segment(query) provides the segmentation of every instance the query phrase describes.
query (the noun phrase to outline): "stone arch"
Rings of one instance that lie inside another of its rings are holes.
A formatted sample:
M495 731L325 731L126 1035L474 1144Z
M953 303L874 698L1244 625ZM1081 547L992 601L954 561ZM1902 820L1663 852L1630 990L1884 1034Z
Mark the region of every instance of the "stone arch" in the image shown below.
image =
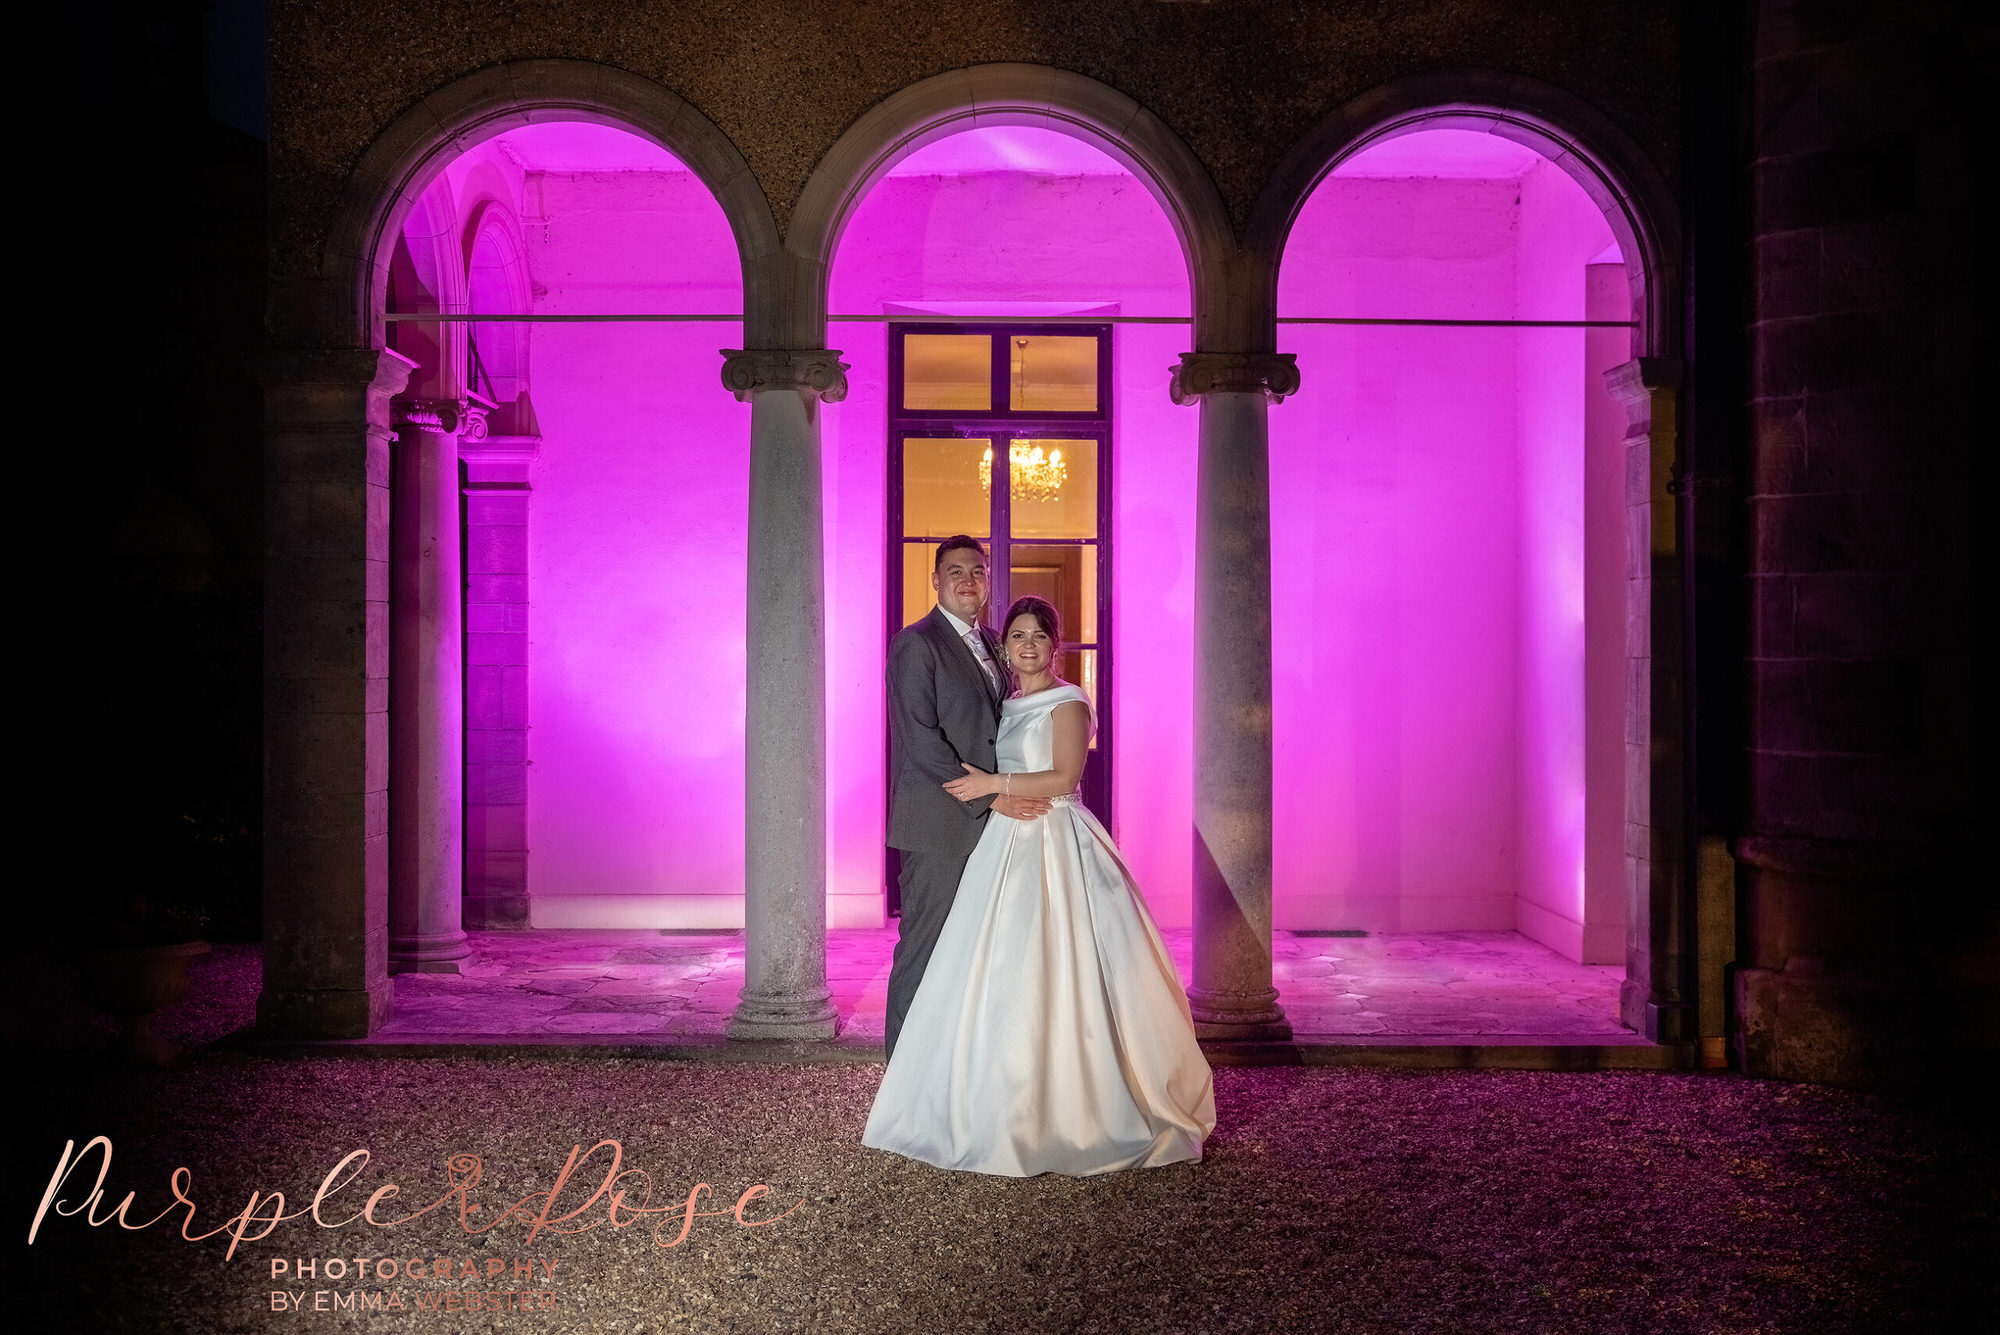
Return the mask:
M397 117L362 155L335 209L320 266L319 307L312 313L321 346L380 347L388 264L397 228L420 194L450 160L479 143L517 127L556 121L583 121L627 130L654 142L685 164L716 198L735 237L748 289L753 269L762 270L779 245L770 207L746 161L731 140L709 119L674 93L643 77L591 62L553 59L510 62L469 75L429 94Z
M1676 357L1680 356L1681 288L1678 212L1672 192L1644 152L1600 111L1563 90L1520 75L1484 70L1434 71L1384 84L1341 105L1298 141L1268 180L1254 208L1243 247L1264 278L1263 305L1275 319L1277 273L1292 226L1317 185L1343 161L1375 143L1424 130L1453 129L1495 134L1536 151L1570 176L1602 210L1629 264L1635 325L1633 356Z
M1424 130L1449 129L1495 134L1530 148L1564 171L1603 212L1626 260L1634 323L1629 361L1608 373L1610 389L1625 407L1626 542L1626 978L1621 989L1622 1021L1659 1042L1689 1043L1696 1033L1692 884L1685 815L1682 601L1690 555L1677 523L1678 396L1682 367L1682 249L1675 196L1642 150L1601 112L1561 89L1506 72L1470 70L1430 72L1380 86L1339 107L1297 142L1268 180L1253 210L1242 245L1244 270L1259 277L1258 318L1275 327L1278 274L1289 232L1315 188L1343 161L1375 143Z
M465 310L467 295L464 267L455 225L456 204L443 189L426 190L412 203L399 228L392 234L385 292L393 291L406 310L457 313ZM398 338L384 341L419 364L405 392L417 397L455 398L462 392L464 325L423 322L401 325Z
M1219 336L1224 318L1222 290L1235 243L1219 193L1199 159L1163 121L1126 95L1085 75L1045 66L1009 63L974 66L941 74L899 90L860 117L826 153L808 181L791 216L779 269L760 283L746 283L746 335L752 347L817 348L823 343L828 276L841 234L861 198L898 161L927 144L974 127L1020 125L1059 130L1099 148L1131 170L1161 204L1181 242L1189 272L1197 347L1212 331Z

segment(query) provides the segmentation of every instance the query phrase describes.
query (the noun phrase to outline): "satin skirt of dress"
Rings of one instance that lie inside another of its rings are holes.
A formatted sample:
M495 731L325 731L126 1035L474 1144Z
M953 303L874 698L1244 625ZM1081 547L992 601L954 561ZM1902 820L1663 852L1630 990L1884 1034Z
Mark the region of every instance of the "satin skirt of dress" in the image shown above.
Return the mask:
M1160 934L1106 830L1082 804L1063 798L1041 820L1021 822L994 813L972 855L871 1110L862 1143L952 1169L1016 1176L1054 1172L1078 1176L1199 1159L1216 1120L1210 1067L1197 1044L1186 994Z

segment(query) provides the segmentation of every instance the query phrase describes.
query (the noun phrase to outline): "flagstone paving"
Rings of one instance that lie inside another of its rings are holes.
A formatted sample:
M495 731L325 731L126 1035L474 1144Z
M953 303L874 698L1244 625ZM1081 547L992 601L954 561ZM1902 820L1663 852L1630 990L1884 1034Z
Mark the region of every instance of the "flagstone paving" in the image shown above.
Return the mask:
M1616 1017L1621 966L1581 966L1514 932L1459 932L1318 936L1280 931L1273 942L1274 978L1296 1036L1355 1041L1522 1040L1602 1044L1639 1041ZM627 930L473 932L473 953L460 975L406 974L395 977L395 1015L377 1037L385 1040L473 1036L631 1036L690 1041L720 1039L744 981L742 932L670 932ZM829 932L828 979L844 1044L879 1046L895 928ZM1192 933L1185 929L1162 933L1184 980L1192 977Z

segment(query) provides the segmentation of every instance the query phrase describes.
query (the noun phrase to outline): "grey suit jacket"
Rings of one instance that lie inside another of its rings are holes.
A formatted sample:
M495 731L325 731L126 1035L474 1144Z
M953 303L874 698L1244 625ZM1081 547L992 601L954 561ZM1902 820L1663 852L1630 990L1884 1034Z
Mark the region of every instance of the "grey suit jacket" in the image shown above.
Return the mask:
M942 789L943 782L963 776L962 761L992 773L997 769L995 747L1002 706L972 652L935 606L928 616L896 633L890 644L887 668L892 787L888 842L892 847L968 856L979 837L992 802L991 795L963 804ZM1001 676L1003 694L1009 687L1004 658L992 633L982 624L977 627Z

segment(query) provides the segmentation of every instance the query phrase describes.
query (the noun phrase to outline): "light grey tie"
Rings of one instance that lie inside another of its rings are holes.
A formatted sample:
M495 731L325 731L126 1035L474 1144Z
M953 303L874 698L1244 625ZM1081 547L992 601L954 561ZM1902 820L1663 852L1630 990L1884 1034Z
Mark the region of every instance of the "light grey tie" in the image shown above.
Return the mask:
M996 695L1001 693L1000 681L996 666L993 662L979 633L976 626L966 632L964 638L979 663Z

